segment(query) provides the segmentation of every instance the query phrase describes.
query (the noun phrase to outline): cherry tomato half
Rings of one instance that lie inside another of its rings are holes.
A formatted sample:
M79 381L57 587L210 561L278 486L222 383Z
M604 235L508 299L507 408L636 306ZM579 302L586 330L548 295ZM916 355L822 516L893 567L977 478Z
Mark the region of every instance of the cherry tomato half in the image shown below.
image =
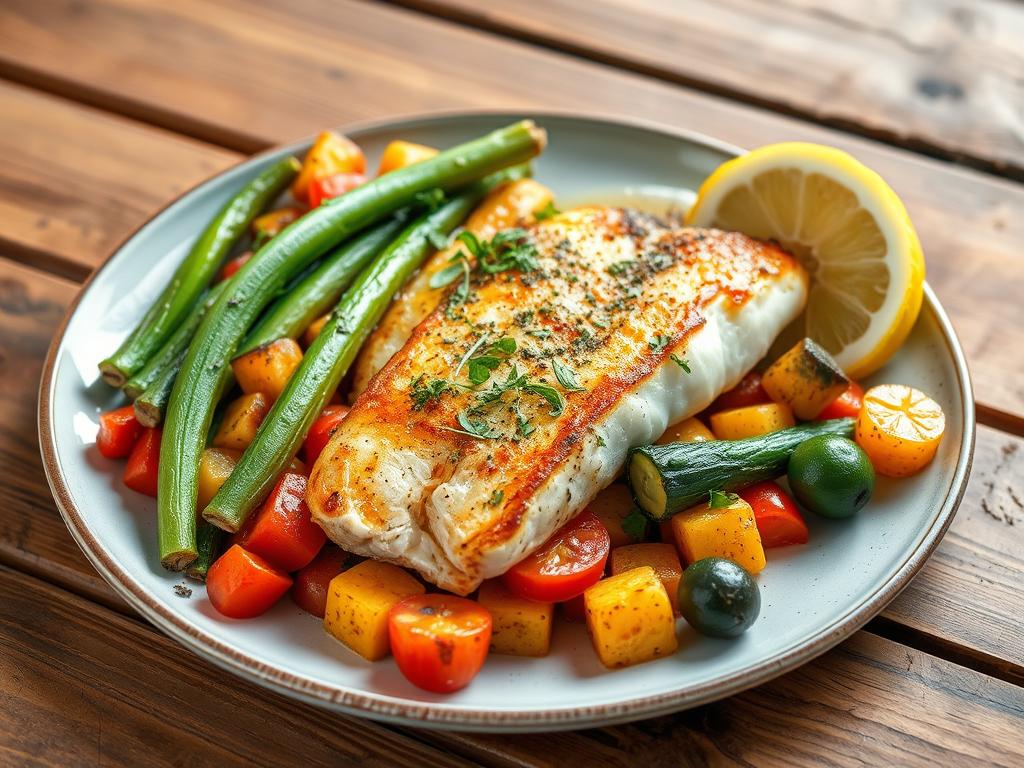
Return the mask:
M847 390L824 408L815 419L819 421L840 418L857 418L863 405L864 389L855 382L851 382Z
M588 511L584 511L553 534L544 545L511 568L503 578L509 589L519 597L545 602L565 602L578 595L602 577L610 548L610 537L608 531L596 516Z
M750 505L753 511L756 525L764 547L768 548L807 543L809 536L808 528L792 498L775 481L764 481L753 485L739 492L740 497Z
M431 593L413 596L400 601L391 608L388 623L391 651L401 672L412 684L429 691L439 693L453 692L466 686L480 670L488 653L492 628L492 619L489 611L477 602L446 594Z
M311 468L327 444L341 422L349 412L349 408L344 405L327 405L321 412L320 416L314 421L309 430L303 448L303 453L306 464Z
M708 409L712 413L724 410L728 410L760 404L770 403L771 399L762 387L761 380L761 374L755 371L749 371L735 387L719 395Z
M220 271L218 281L226 280L235 274L252 258L253 251L246 251L231 259L224 264Z

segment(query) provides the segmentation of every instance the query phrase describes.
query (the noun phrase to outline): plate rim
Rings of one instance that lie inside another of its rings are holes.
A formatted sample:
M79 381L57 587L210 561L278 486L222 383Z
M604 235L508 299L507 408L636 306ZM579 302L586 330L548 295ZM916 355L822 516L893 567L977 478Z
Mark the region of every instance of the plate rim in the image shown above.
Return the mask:
M972 383L963 350L949 317L927 282L924 287L924 305L936 320L955 368L963 412L961 445L948 496L918 546L910 551L894 575L869 596L801 644L718 679L683 689L606 704L523 710L499 710L421 701L357 690L341 684L325 684L264 663L208 635L171 610L164 609L133 577L103 551L73 500L60 469L51 415L57 357L69 324L84 296L118 253L146 227L180 201L209 184L261 161L265 156L309 145L312 136L301 140L268 148L200 181L171 200L123 239L83 283L54 334L43 367L39 391L37 428L43 464L48 483L64 522L87 559L117 594L155 626L197 655L234 674L280 693L324 708L390 723L440 729L492 732L567 730L620 723L670 713L724 698L764 683L819 656L859 630L905 588L923 566L945 534L964 495L974 455L976 425ZM743 153L742 148L691 130L645 120L600 113L582 113L553 109L453 109L417 113L345 124L337 128L346 134L483 118L544 118L602 124L657 133L734 155Z

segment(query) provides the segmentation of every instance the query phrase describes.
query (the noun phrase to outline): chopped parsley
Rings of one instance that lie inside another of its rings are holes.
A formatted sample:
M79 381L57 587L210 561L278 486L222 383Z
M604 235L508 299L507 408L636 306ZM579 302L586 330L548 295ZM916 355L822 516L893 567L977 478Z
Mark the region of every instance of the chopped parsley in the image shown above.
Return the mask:
M624 276L633 268L634 264L633 260L622 260L609 265L605 270L611 275L617 277Z
M536 221L541 221L552 218L560 214L561 212L550 199L545 206L533 212L534 217Z
M553 357L551 364L553 371L560 385L567 391L585 391L585 388L580 385L576 373Z
M734 493L730 493L718 490L711 490L709 493L709 508L714 509L727 508L739 501L739 496Z
M671 336L664 334L659 334L649 341L648 344L651 350L656 354L657 354L663 351L671 341Z
M497 506L501 504L504 498L504 492L501 488L493 492L490 498L488 503L492 506Z
M435 379L425 383L425 374L422 374L411 382L410 395L415 410L421 410L430 402L439 400L447 391L453 391L452 386L446 381L442 379Z
M688 374L693 373L688 363L688 361L682 358L675 353L670 354L670 359L674 362Z
M622 530L635 541L642 541L646 535L648 524L648 520L638 508L634 507L627 516L622 519L621 524Z

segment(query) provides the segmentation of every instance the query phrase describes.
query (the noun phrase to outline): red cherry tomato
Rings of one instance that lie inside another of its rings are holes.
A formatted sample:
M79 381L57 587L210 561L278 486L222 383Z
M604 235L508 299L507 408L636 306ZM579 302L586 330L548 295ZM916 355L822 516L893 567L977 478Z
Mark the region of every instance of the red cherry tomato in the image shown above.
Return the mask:
M133 406L129 405L99 415L99 431L97 437L97 448L104 457L113 459L128 457L142 433L143 427L136 419Z
M348 413L349 409L346 405L327 405L322 411L320 415L312 424L307 435L303 448L303 453L306 462L311 468L333 435L338 426Z
M740 497L750 505L754 513L756 525L764 547L768 548L807 543L809 536L808 528L793 500L775 481L762 481L739 492Z
M128 458L123 477L124 484L133 490L153 497L157 497L159 454L160 454L161 430L157 428L146 428L134 446Z
M480 670L488 653L492 628L491 612L477 602L445 594L432 593L413 596L400 601L391 608L388 623L391 651L401 672L412 684L429 691L439 693L453 692L466 686Z
M285 572L293 572L308 565L327 541L325 533L312 519L305 500L307 479L301 474L285 471L279 478L273 490L261 508L247 523L237 543L249 551L263 558Z
M207 594L213 607L223 615L238 619L255 617L267 611L288 590L292 582L288 575L276 569L264 559L234 544L210 566L206 580Z
M313 180L309 186L308 195L311 208L316 208L325 200L337 197L365 183L367 178L361 173L341 173Z
M246 251L239 255L229 260L221 269L218 280L222 281L227 279L236 273L249 261L253 254L252 251Z
M747 373L735 387L721 394L708 409L710 413L738 408L767 403L772 401L763 388L761 382L761 374L755 371Z
M848 389L823 409L815 419L819 421L840 418L856 418L859 414L863 403L864 389L855 382L851 382Z
M545 544L511 568L503 578L509 589L519 597L545 602L565 602L578 595L602 577L610 548L610 538L607 530L595 515L588 511L584 511L553 534Z
M342 571L350 556L347 552L332 544L328 543L310 563L295 574L291 595L293 600L300 608L317 617L324 618L330 581Z

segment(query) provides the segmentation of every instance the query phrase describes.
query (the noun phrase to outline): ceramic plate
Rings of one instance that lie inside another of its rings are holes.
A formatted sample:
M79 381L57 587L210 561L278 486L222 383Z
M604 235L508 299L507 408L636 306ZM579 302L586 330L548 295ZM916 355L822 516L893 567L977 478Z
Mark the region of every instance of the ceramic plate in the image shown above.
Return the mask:
M406 683L391 659L370 665L324 633L320 622L285 599L263 618L246 621L226 620L212 609L200 585L188 599L174 592L183 577L163 571L157 559L154 501L126 489L120 481L121 464L104 460L94 447L98 413L121 403L97 375L97 362L120 342L144 311L215 210L244 182L285 153L302 153L305 143L258 155L187 193L146 224L116 252L85 286L51 349L42 381L39 424L43 456L51 487L70 530L95 567L119 594L162 630L215 664L273 689L336 710L422 726L500 731L580 728L651 716L717 699L765 681L824 652L867 622L908 583L945 533L964 490L973 447L975 416L964 357L946 315L930 290L914 332L896 358L865 385L885 380L916 385L936 398L947 414L947 431L934 464L917 477L897 482L880 479L874 500L855 519L835 522L809 516L810 544L769 551L769 565L758 578L764 608L754 627L738 640L726 642L700 637L680 621L680 651L668 658L611 673L599 665L583 626L557 622L552 653L542 660L492 655L474 683L456 695L430 695ZM543 114L532 116L549 131L549 147L535 165L536 177L553 189L561 205L632 200L648 208L686 205L704 176L739 150L710 139L679 131L609 120ZM342 129L364 147L373 168L386 142L397 137L444 148L519 119L521 115L492 113L436 116Z

